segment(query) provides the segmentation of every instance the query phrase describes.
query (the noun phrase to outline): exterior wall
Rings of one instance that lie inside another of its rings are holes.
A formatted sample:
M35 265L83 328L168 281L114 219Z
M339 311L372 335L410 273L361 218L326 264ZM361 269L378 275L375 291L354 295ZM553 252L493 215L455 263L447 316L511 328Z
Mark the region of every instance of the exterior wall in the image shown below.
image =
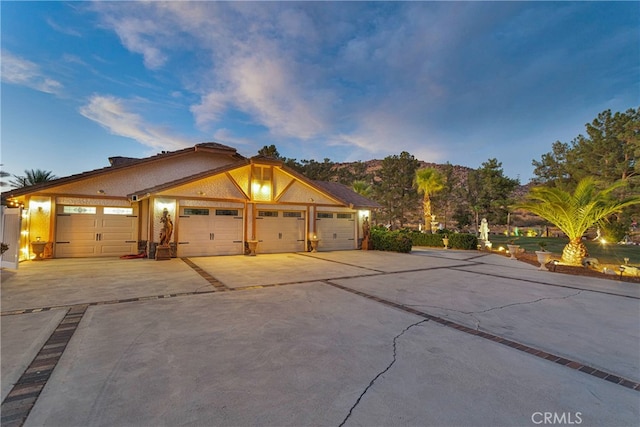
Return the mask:
M126 195L149 189L202 172L237 162L234 158L224 155L199 152L176 156L171 156L131 168L118 169L111 171L106 168L104 173L70 183L49 188L35 195L25 197L28 214L23 222L24 241L21 245L25 259L32 256L29 242L37 237L52 243L56 237L56 205L127 207L137 207L138 217L138 251L146 250L149 256L153 256L153 250L158 243L163 225L160 221L164 208L168 211L174 227L171 241L175 244L180 238L180 207L223 207L243 209L244 241L256 239L257 222L256 217L259 210L304 210L306 235L309 240L317 233L316 214L323 211L355 213L354 237L357 243L361 235L361 225L366 211L357 211L317 189L312 185L283 170L277 165L268 163L244 165L195 181L168 187L132 203Z
M153 187L159 184L176 180L184 177L220 167L238 161L229 157L202 152L195 152L176 157L169 157L130 168L116 169L111 171L107 168L103 174L86 178L80 181L49 188L42 192L50 194L67 194L90 195L103 194L109 196L118 196L122 197L139 190Z

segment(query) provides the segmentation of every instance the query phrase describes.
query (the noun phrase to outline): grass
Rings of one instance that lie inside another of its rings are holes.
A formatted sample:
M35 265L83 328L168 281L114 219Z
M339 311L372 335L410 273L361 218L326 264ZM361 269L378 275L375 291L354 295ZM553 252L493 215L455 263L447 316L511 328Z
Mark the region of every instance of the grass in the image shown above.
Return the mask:
M590 257L597 258L600 263L605 264L624 264L624 257L629 258L629 264L634 265L640 265L640 246L630 245L621 245L610 243L604 244L586 239L585 243ZM568 242L568 238L544 237L509 237L502 235L490 235L490 241L492 242L494 250L501 246L505 247L510 240L516 239L514 243L529 252L540 250L539 242L546 242L545 250L549 251L555 254L561 255L564 247Z

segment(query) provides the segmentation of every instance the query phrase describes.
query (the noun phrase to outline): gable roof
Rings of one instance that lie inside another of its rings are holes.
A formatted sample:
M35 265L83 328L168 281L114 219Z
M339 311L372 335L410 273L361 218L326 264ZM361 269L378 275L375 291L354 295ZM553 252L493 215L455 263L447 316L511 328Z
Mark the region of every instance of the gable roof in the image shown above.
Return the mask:
M213 142L199 143L192 147L170 152L163 152L147 158L136 158L117 156L109 158L110 166L61 178L38 184L8 191L2 194L3 198L14 198L62 185L81 181L85 179L99 176L107 173L135 168L148 163L186 155L198 151L219 154L230 157L231 162L227 164L173 180L159 183L151 187L137 190L126 195L131 200L140 200L151 195L168 189L223 173L252 164L257 164L277 166L284 172L290 175L295 179L324 194L339 203L352 208L381 208L379 204L357 193L347 186L336 182L330 182L310 180L305 176L285 165L282 160L261 155L255 156L249 159L237 153L236 149L225 145Z
M316 181L312 181L316 186L335 197L346 205L361 208L381 208L382 206L376 202L369 199L357 193L347 186L338 182Z
M227 155L233 159L240 160L247 159L238 153L236 149L225 145L213 142L198 143L194 146L179 150L173 151L164 151L155 155L145 158L134 158L117 156L109 158L110 166L72 175L33 185L10 190L2 193L2 198L12 198L21 196L49 188L82 180L86 178L98 176L102 174L118 170L124 170L160 160L164 160L168 158L182 156L190 153L199 151Z

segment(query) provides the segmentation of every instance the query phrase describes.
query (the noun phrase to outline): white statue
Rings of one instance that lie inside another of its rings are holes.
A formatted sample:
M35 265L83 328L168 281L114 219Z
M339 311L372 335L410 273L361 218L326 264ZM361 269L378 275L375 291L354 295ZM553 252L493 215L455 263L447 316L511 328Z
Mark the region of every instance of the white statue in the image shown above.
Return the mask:
M479 238L485 241L489 240L489 230L488 223L486 218L482 218L481 223L479 230L480 234Z

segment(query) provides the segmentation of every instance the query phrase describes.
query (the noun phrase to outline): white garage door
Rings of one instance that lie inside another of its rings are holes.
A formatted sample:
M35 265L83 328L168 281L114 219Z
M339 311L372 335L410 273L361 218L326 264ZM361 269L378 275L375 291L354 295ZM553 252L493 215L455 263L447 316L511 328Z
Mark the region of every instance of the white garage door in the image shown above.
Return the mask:
M118 256L137 253L137 226L138 222L136 208L132 207L73 206L67 205L57 206L57 217L55 253L55 257L83 257Z
M233 208L195 208L183 207L179 216L178 257L225 255L234 255L244 253L243 240L243 218L241 209Z
M259 243L257 249L257 253L275 253L300 252L305 250L305 219L304 212L298 211L258 210L256 232Z
M318 250L350 250L355 249L355 213L327 212L317 212L316 220L317 236L320 241L318 245Z

